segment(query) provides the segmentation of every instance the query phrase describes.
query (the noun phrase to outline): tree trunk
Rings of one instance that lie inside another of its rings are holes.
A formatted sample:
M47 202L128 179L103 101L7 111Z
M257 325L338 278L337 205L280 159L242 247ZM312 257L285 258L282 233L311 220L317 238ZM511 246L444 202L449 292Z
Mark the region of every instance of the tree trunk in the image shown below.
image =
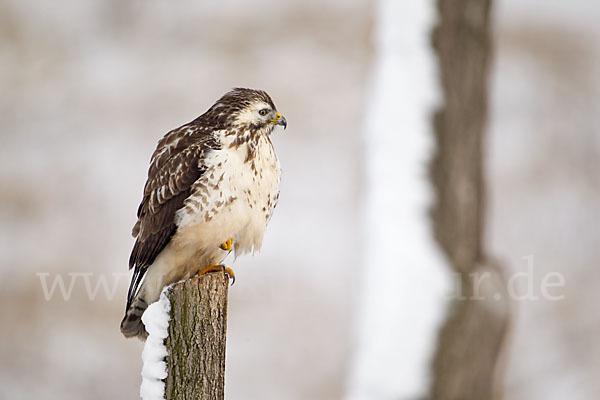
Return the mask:
M502 271L488 259L483 248L485 190L483 175L483 148L487 107L487 87L488 63L491 51L489 14L491 0L438 0L439 23L433 34L434 47L437 51L445 106L436 113L434 122L437 145L437 153L432 162L431 171L436 193L437 201L432 213L436 238L452 264L461 291L454 300L449 317L441 330L438 349L434 361L434 378L431 396L437 400L476 400L499 398L499 394L494 391L494 381L498 357L508 320L508 305Z
M165 388L166 400L185 399L220 400L224 399L226 332L228 293L228 278L220 273L210 273L201 276L197 276L175 285L168 295L171 305L169 335L165 342L168 352L166 361L168 374Z

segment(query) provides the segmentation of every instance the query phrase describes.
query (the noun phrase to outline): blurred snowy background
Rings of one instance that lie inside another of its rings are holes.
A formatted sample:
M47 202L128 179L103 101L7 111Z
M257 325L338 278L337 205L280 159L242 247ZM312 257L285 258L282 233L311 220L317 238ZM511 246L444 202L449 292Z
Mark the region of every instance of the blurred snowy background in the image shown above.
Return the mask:
M600 73L600 3L584 1L532 1L502 0L495 3L496 54L491 79L491 106L487 152L488 198L487 240L491 254L500 257L509 271L527 271L528 261L523 258L532 256L534 293L540 300L514 302L506 356L506 375L503 386L506 399L594 399L600 397L600 267ZM565 295L563 300L546 302L540 294L540 284L545 274L559 271L565 278L565 288L550 290L553 295Z
M127 262L133 241L130 236L151 153L163 133L197 117L230 87L243 86L267 89L290 124L286 132L273 138L284 170L281 199L259 255L236 260L237 283L230 292L226 391L229 399L336 399L344 396L355 347L353 330L361 284L361 209L363 178L362 129L375 19L374 3L365 0L218 2L181 1L175 7L163 1L64 1L0 0L0 365L0 399L76 399L137 398L139 391L142 343L122 338L119 329L128 281ZM600 313L599 304L600 144L600 4L588 1L499 0L494 6L496 56L492 73L487 169L489 196L487 240L491 253L503 261L508 273L527 269L526 256L533 256L536 288L545 273L557 271L565 275L564 300L516 301L503 361L506 372L500 383L506 399L594 399L600 395ZM58 288L48 301L40 281L46 279L49 287L59 273L71 294L65 302ZM109 285L90 300L85 278L93 290L102 275Z

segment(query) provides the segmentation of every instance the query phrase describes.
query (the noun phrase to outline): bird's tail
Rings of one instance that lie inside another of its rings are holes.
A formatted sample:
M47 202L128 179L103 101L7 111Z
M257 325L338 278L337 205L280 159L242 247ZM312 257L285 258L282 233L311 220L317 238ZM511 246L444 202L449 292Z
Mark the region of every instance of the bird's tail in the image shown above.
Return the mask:
M139 339L144 340L147 338L148 334L141 319L142 315L148 306L147 302L139 295L128 308L120 326L120 329L123 335L128 338L137 336Z

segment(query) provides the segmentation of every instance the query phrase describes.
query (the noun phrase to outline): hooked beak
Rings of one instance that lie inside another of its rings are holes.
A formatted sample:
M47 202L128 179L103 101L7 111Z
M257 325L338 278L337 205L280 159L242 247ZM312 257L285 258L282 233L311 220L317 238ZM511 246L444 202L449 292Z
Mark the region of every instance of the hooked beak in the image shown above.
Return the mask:
M279 125L283 126L284 130L285 130L287 126L287 122L286 118L282 116L279 112L277 112L276 119L268 120L271 122L277 125Z

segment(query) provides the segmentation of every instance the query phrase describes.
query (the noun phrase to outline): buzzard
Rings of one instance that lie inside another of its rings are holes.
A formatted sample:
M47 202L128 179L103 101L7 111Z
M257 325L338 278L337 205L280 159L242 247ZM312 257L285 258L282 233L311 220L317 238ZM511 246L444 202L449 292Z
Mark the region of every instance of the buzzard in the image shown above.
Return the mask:
M276 125L287 126L287 121L277 110L270 96L265 91L242 88L235 88L223 96L203 114L191 122L169 132L160 140L152 156L141 203L137 212L138 219L131 233L136 239L129 261L129 267L134 270L128 293L126 311L120 327L124 336L144 339L148 335L140 318L148 305L158 300L164 286L201 273L225 270L233 279L233 271L220 265L232 249L237 256L260 248L264 232L279 198L280 167L270 137Z

